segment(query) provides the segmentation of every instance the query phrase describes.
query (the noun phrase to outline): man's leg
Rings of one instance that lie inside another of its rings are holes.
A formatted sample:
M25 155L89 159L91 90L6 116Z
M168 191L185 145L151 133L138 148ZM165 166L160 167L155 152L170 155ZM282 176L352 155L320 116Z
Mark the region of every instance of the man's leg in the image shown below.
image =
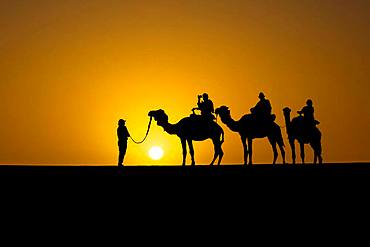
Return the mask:
M123 162L124 156L122 152L120 150L119 155L118 165L119 167L123 166Z
M121 164L123 164L127 149L127 142L126 142L122 144L121 147L121 152L120 152L122 157L121 158L121 162L122 160Z
M123 166L123 163L127 148L127 143L120 143L119 146L119 155L118 166Z

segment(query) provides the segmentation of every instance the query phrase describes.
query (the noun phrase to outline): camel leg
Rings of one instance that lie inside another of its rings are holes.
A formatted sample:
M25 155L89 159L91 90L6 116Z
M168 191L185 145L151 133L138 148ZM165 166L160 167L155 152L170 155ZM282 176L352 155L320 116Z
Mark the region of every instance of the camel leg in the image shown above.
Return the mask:
M296 163L296 155L295 144L294 139L290 139L289 142L291 147L292 155L292 160L294 166Z
M285 149L283 144L282 146L279 142L279 148L282 156L283 164L286 164Z
M278 153L276 145L276 141L271 138L269 138L269 141L272 147L273 151L274 158L273 159L273 165L275 165L278 157Z
M319 164L322 165L323 161L322 155L320 155L318 156L319 162Z
M302 163L303 164L305 164L305 155L304 144L302 141L300 144L300 152Z
M181 139L182 146L183 156L183 160L182 165L185 166L186 164L187 149L186 144L186 139Z
M248 138L248 145L249 149L248 147L249 161L249 165L252 165L253 164L252 159L253 150L252 147L253 140L252 138Z
M247 139L246 137L241 137L242 144L243 144L244 160L244 165L247 165L248 156L248 152Z
M278 140L277 139L277 144L279 147L282 158L283 164L287 163L286 162L286 160L285 147L284 142L282 138Z
M316 144L316 145L313 143L311 143L311 146L314 151L314 164L317 164L317 159L319 162L319 164L322 164L322 150L321 143Z
M320 166L321 165L323 161L322 156L322 147L321 142L320 140L317 144L317 154L319 162Z
M314 159L313 164L317 164L318 157L317 148L316 146L315 148L315 144L311 142L310 145L314 152Z
M192 140L188 140L189 151L191 156L192 161L191 165L194 166L195 166L194 150L193 144Z
M222 149L222 145L223 144L219 143L218 148L219 150L218 151L219 155L218 166L220 166L224 153Z
M323 162L322 153L322 149L321 142L319 142L318 145L318 154L319 164L321 165Z
M219 144L214 140L213 139L214 149L214 157L211 163L210 164L212 167L214 163L219 155Z

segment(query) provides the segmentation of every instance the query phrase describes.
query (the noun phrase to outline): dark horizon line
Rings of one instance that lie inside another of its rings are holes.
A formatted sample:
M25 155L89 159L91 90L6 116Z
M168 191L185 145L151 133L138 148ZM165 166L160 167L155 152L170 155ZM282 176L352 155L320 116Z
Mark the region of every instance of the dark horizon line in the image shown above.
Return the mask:
M39 166L66 167L70 166L83 167L118 167L114 164L46 164L38 163L36 164L0 164L0 167L13 166L35 166L35 167ZM270 163L256 163L252 166L319 166L319 164L308 163L302 164L298 163L294 165L292 163L280 164L273 165ZM129 167L158 167L165 166L172 167L183 166L180 164L127 164L124 166ZM321 166L329 165L341 165L362 164L366 164L370 165L370 161L351 161L349 162L343 161L341 162L324 162ZM224 163L219 166L244 166L242 163L238 164L234 163ZM198 164L194 166L211 166L208 164ZM191 165L187 165L186 167L191 167ZM217 165L213 165L213 167L217 167Z

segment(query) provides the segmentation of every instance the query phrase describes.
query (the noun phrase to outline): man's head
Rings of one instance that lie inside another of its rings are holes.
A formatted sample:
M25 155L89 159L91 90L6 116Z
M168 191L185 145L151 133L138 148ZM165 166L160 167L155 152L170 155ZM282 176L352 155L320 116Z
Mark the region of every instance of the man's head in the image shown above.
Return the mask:
M306 102L307 106L312 106L313 105L313 101L310 99L309 98Z
M118 125L121 126L125 126L126 120L121 119L118 121Z
M203 96L203 100L208 100L209 98L208 94L206 93L204 93Z
M263 92L260 92L259 97L259 99L262 99L260 100L265 99L265 96Z

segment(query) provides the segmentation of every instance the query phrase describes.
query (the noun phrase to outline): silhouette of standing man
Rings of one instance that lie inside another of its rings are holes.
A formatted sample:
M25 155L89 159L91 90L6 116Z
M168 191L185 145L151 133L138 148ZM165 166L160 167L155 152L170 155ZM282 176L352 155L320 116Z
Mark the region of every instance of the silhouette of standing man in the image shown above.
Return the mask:
M123 163L125 155L126 155L127 147L127 141L130 136L130 135L126 126L125 125L126 121L122 119L120 119L118 123L117 134L118 138L119 154L119 158L118 165L119 167L123 167Z

